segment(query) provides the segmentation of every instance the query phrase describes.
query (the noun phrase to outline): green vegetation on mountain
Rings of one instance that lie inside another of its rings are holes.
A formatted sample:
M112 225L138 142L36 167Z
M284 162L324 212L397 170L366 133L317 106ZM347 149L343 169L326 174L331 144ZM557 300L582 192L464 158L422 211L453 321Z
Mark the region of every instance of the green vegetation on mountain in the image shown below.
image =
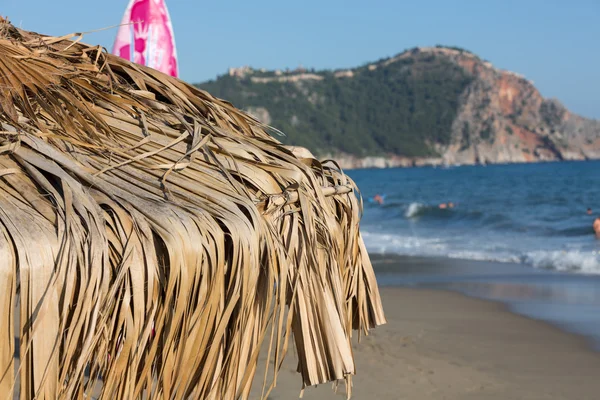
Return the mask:
M282 139L283 143L307 147L319 156L331 155L347 168L441 164L469 164L591 159L600 159L600 122L572 114L557 100L543 98L532 82L520 74L496 68L489 62L462 48L438 46L415 48L389 58L349 70L319 71L299 69L289 72L257 70L247 67L234 69L212 81L197 85L214 95L229 101L286 134Z
M269 71L254 71L238 76L234 74L222 75L215 80L196 85L216 96L228 100L237 107L251 111L259 109L267 113L269 124L285 133L286 137L280 138L284 143L305 146L318 154L342 152L359 156L393 154L414 157L439 156L433 145L449 145L451 136L451 128L459 108L461 95L473 78L464 69L440 55L412 51L408 57L400 57L392 61L384 60L349 71L352 76L342 76L331 71L305 72L311 76L303 78L301 70L279 75Z

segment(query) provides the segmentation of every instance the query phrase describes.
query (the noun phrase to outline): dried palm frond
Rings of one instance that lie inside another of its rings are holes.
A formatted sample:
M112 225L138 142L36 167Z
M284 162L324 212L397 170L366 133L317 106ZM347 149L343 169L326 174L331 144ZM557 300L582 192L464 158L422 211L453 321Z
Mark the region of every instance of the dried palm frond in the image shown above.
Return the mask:
M349 378L355 371L350 339L353 329L365 332L385 322L373 270L359 232L361 205L353 182L332 164L298 157L266 133L270 129L229 104L172 77L107 54L102 48L83 45L77 35L54 38L20 30L0 19L0 312L0 394L10 397L18 391L22 399L82 398L95 392L103 398L194 398L223 399L248 398L260 346L266 340L276 374L293 336L304 386Z

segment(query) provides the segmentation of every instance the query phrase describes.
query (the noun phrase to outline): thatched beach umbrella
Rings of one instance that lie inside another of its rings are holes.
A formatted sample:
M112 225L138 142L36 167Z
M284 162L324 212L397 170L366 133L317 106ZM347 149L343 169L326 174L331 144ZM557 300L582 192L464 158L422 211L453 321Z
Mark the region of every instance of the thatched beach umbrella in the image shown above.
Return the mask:
M248 397L262 341L268 342L269 358L277 370L291 341L296 347L303 384L312 385L350 377L355 371L350 338L353 329L364 331L385 322L374 274L359 232L360 205L353 182L334 166L296 155L266 133L270 129L227 103L174 78L110 55L101 48L81 44L78 36L49 37L23 31L1 19L0 23L0 313L0 394L10 396L19 390L22 399L80 398L97 390L103 398L195 398L228 399Z

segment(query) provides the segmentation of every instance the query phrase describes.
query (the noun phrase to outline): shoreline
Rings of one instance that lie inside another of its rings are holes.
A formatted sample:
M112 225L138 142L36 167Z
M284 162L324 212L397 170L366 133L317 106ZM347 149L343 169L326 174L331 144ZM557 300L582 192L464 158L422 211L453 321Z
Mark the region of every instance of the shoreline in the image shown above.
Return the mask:
M447 162L442 158L414 158L398 156L389 157L387 156L367 156L363 157L345 156L337 156L325 155L322 159L332 159L336 161L344 171L372 170L402 168L400 169L419 168L446 168L469 167L482 167L500 165L524 165L535 164L558 163L570 163L599 162L600 158L596 158L550 159L540 159L528 161L505 161L499 162L471 163L467 162L463 163Z
M600 365L600 354L593 352L582 336L565 332L550 324L510 312L502 303L474 298L442 289L433 289L398 287L381 287L381 293L388 324L377 328L354 347L358 373L353 379L353 399L389 399L406 398L418 400L433 399L457 400L462 399L571 399L578 400L595 399L600 388L600 382L596 378ZM273 400L294 398L300 393L301 379L295 371L294 354L291 350L278 377L278 385L268 398ZM304 399L342 399L346 396L343 383L336 394L331 389L331 385L305 388ZM253 391L252 399L261 393L262 374L258 374Z
M452 258L370 254L380 287L408 287L440 290L463 294L472 298L496 302L504 306L508 312L536 320L542 321L560 330L585 337L591 349L600 353L600 275L575 273L534 268L523 264L456 259Z
M582 342L587 350L591 352L600 354L600 349L593 339L584 334L569 330L567 328L540 318L523 314L515 310L508 304L499 300L492 300L471 295L462 292L457 289L452 289L440 287L441 288L398 287L400 289L408 289L439 292L462 296L468 299L479 301L497 306L501 312L509 313L511 315L541 324L542 328L552 330L576 338ZM382 287L385 288L391 289L395 287Z

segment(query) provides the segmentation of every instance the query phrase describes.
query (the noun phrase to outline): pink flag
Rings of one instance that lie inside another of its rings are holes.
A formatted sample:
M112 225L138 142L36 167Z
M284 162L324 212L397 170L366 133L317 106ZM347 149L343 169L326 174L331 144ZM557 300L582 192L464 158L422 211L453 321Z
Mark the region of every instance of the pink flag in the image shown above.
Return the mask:
M178 66L174 36L168 11L164 0L131 0L126 10L114 44L113 53L114 54L139 64L147 66L176 77L178 76Z

